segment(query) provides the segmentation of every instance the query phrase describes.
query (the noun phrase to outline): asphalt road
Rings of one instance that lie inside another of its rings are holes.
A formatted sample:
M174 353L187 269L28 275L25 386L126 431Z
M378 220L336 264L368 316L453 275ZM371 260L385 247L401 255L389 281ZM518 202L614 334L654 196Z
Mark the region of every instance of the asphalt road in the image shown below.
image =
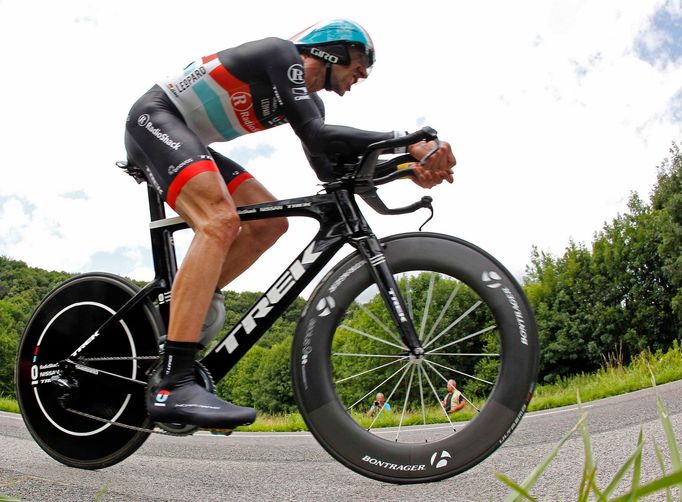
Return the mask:
M101 471L85 471L63 466L44 453L31 438L18 414L0 413L0 494L26 501L155 501L178 500L212 501L287 500L431 500L472 501L501 500L509 491L494 475L499 472L520 483L579 419L575 406L526 415L516 432L496 453L473 469L449 480L423 485L400 486L373 481L354 473L335 461L306 433L236 433L228 437L199 434L185 438L153 436L133 455L121 463ZM654 441L667 453L666 441L657 412L654 392L650 389L586 404L599 486L604 488L635 449L640 428L644 429L645 443L642 473L643 483L661 476L660 468L654 453ZM575 500L584 460L582 438L577 434L568 441L532 493L542 500ZM682 439L682 381L657 388L666 404L677 437ZM665 500L661 496L647 500Z

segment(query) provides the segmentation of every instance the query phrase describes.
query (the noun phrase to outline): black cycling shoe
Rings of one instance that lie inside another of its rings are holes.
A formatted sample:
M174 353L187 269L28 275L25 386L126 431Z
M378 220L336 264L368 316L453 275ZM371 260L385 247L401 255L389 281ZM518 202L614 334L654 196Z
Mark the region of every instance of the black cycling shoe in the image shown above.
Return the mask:
M188 424L210 429L232 429L238 426L252 424L256 418L256 409L238 406L222 400L195 382L189 382L167 389L156 385L147 396L147 406L150 417L156 422Z

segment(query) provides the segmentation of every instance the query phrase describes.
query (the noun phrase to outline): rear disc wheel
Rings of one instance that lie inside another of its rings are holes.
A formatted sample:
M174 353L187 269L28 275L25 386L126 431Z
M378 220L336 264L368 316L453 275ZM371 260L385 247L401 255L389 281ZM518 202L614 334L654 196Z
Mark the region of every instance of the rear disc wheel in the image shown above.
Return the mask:
M99 327L139 291L135 285L117 276L100 273L77 276L61 284L46 297L35 310L22 336L16 365L16 389L21 412L28 429L38 444L55 459L69 466L90 469L106 467L119 462L134 452L148 438L149 432L128 429L73 413L69 408L103 419L145 429L153 428L147 414L144 396L144 385L140 384L142 391L133 393L108 385L99 385L97 379L66 375L60 370L59 362L69 357L92 369L91 373L101 370L145 383L152 366L158 362L159 344L159 319L154 307L148 300L143 300L119 321L99 333ZM72 353L93 335L93 341L74 358ZM61 376L59 385L53 380Z

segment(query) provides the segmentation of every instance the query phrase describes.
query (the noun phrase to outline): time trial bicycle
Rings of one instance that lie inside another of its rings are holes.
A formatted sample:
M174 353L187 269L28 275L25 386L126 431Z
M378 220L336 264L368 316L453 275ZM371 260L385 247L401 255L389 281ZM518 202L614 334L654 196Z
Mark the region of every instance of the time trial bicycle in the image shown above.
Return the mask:
M379 197L376 187L411 174L398 166L415 160L407 154L385 160L379 156L424 139L437 141L436 131L427 127L407 136L372 144L360 160L315 195L237 208L242 221L279 217L303 216L316 219L321 227L313 239L232 329L196 363L196 379L211 391L346 243L356 249L327 273L310 295L297 326L291 349L291 379L296 402L309 430L329 454L351 469L373 479L396 483L433 482L463 472L485 459L507 439L524 415L534 390L539 362L539 344L533 313L518 282L497 260L483 250L454 236L419 231L377 239L362 213L356 195L381 214L398 215L432 207L430 196L405 207L389 209ZM16 368L17 395L23 418L34 439L48 454L66 465L88 469L108 467L128 457L153 433L192 434L197 428L180 424L154 424L148 416L145 401L146 390L159 378L160 356L168 323L171 285L177 269L173 233L189 226L179 217L166 218L163 201L148 184L151 246L156 278L141 289L128 280L108 273L89 273L76 276L57 286L35 309L22 336ZM454 378L474 417L463 423L454 423L441 401L448 380ZM379 428L387 414L383 408L368 419L366 411L378 391L384 392L398 426ZM140 182L146 181L140 168L124 163L118 164Z

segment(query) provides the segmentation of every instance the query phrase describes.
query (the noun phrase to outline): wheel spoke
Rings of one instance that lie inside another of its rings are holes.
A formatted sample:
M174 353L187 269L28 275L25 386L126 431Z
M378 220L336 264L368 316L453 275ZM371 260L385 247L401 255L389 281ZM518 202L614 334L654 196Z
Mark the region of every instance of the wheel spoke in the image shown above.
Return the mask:
M392 378L406 367L401 367L393 373L388 377L377 385L349 407L346 410L350 410L378 389Z
M360 305L360 308L390 336L400 344L403 344L399 336L391 331L381 320L364 305Z
M406 396L405 399L401 416L395 441L398 442L402 425L403 423L409 399L410 391L412 384L416 365L412 365L412 367L409 382L407 386Z
M374 340L397 348L402 351L408 349L402 345L398 345L378 337L369 334L351 327L345 324L344 324L339 327L360 335Z
M369 357L388 358L403 359L407 356L398 355L382 354L368 354L350 353L346 353L336 352L331 355L336 356L359 357Z
M445 348L462 342L466 340L483 334L496 328L496 324L492 326L488 327L454 341L425 353L428 355L432 355L435 352Z
M426 361L430 368L434 371L447 383L448 381L433 365L441 366L442 367L456 372L464 376L471 378L493 385L492 383L470 375L458 371L451 368L448 368L444 366L434 362ZM461 393L462 397L478 412L480 412L480 409L474 405L474 403L467 398L463 393Z
M431 366L432 365L448 370L463 376L469 378L485 383L492 386L494 383L489 381L461 371L455 369L441 364L434 361L426 361L427 364ZM443 377L443 378L446 383L449 380ZM431 368L434 369L436 368Z
M335 381L335 385L357 377L376 371L380 369L394 364L403 360L408 359L409 356L402 356L401 358L370 369L355 374L344 378L340 380Z
M438 355L443 356L457 356L478 357L498 357L501 355L498 353L460 353L438 352L430 352L427 354L434 356Z
M400 369L404 370L398 381L389 395L385 402L390 404L391 399L397 389L400 385L405 376L409 370L410 366L411 365L407 365ZM383 413L384 407L381 407L379 411L374 418L369 427L368 432L381 415Z
M417 366L418 368L418 375L420 394L421 407L422 411L423 424L426 425L426 414L425 410L424 397L422 380L421 376L422 372L421 366Z
M478 307L483 303L479 300L458 318L454 321L446 328L428 343L423 346L424 349L433 344L437 340L447 333L449 330L455 326L464 319Z
M439 396L425 369L424 370L424 375L426 379L434 394L436 401L441 409L444 413L446 418L450 425L453 429L453 431L455 430L454 426L450 418L449 413L445 409L442 404Z
M452 302L457 295L461 286L461 282L457 282L446 303L442 309L436 321L433 325L428 335L422 344L426 344L431 338L433 334L442 320L445 314L448 310Z

